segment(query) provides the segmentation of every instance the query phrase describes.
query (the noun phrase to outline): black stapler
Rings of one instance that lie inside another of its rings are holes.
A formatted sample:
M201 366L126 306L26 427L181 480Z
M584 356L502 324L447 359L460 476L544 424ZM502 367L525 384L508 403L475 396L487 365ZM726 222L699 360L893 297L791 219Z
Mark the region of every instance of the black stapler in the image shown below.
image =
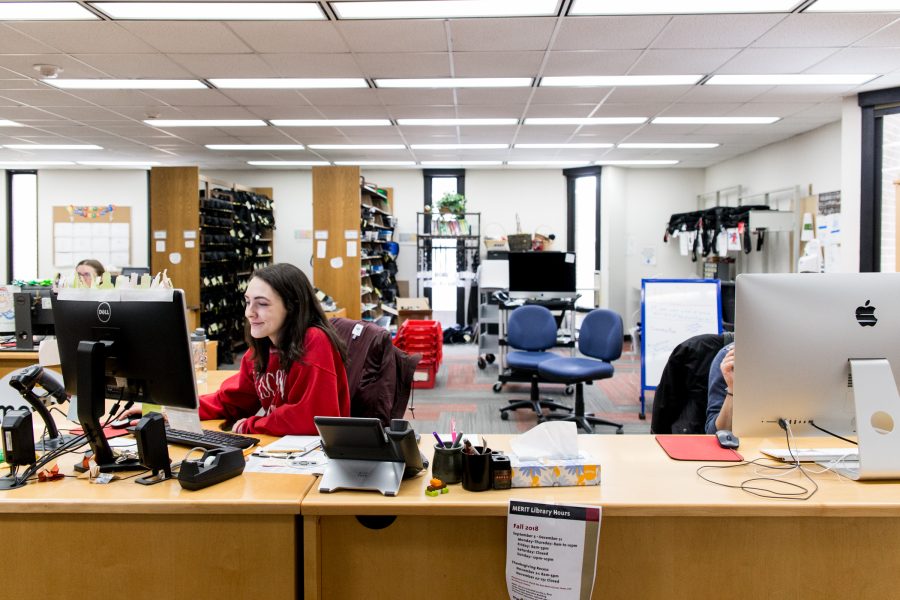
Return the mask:
M243 453L240 449L227 447L207 450L199 460L183 461L178 476L178 480L182 488L190 490L199 490L226 480L241 474L246 465Z

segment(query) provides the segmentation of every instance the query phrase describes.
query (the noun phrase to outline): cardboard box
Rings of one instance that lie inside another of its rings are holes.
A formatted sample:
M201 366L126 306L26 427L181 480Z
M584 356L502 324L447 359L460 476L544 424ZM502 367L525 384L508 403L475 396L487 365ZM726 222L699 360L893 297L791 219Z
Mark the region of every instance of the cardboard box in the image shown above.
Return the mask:
M398 320L398 328L406 319L423 320L432 320L432 311L429 305L427 298L411 298L397 297L397 308L399 313Z
M521 461L513 454L509 454L512 468L512 487L596 486L600 484L600 478L601 468L598 461L587 455L583 455L575 459L565 459L553 461Z

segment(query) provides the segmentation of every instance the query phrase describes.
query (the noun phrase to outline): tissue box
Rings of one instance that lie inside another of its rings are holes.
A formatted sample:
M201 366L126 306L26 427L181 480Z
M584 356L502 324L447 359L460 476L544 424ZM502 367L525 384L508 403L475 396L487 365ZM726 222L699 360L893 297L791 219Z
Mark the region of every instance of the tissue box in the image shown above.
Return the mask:
M577 458L548 461L521 461L515 455L511 453L512 479L512 487L590 486L600 485L600 478L601 468L597 461L588 455L582 455Z

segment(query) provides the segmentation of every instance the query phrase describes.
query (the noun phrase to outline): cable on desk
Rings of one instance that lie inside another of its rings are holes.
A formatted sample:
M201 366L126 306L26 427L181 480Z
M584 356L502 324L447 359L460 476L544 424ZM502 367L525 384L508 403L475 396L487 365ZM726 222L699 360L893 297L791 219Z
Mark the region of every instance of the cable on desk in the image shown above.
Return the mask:
M836 438L854 445L858 445L858 442L839 435L821 427L815 424L814 421L810 420L809 424L816 429Z

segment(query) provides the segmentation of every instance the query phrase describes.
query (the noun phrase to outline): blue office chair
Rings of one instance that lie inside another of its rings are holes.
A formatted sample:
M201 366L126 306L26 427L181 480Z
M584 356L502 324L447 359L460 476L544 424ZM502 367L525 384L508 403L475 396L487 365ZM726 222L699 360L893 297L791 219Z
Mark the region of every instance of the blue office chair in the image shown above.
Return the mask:
M579 352L589 358L581 357L561 357L541 362L538 368L539 376L543 380L576 385L576 397L575 412L569 415L550 414L545 417L549 420L573 421L588 433L593 433L593 424L609 425L617 428L616 434L623 434L623 425L598 418L591 414L585 414L583 385L598 380L613 377L614 369L610 363L621 356L623 341L623 326L621 317L615 312L604 309L595 309L586 316L581 325L578 343Z
M513 310L509 316L506 341L509 346L518 350L509 352L507 356L507 364L512 369L529 375L531 386L530 398L526 400L510 400L509 405L500 409L501 419L508 420L508 411L524 408L530 408L543 419L543 407L551 410L562 409L570 412L572 408L547 399L540 399L538 387L538 366L544 362L555 359L558 355L546 351L556 345L557 333L557 323L551 311L543 306L525 305Z

